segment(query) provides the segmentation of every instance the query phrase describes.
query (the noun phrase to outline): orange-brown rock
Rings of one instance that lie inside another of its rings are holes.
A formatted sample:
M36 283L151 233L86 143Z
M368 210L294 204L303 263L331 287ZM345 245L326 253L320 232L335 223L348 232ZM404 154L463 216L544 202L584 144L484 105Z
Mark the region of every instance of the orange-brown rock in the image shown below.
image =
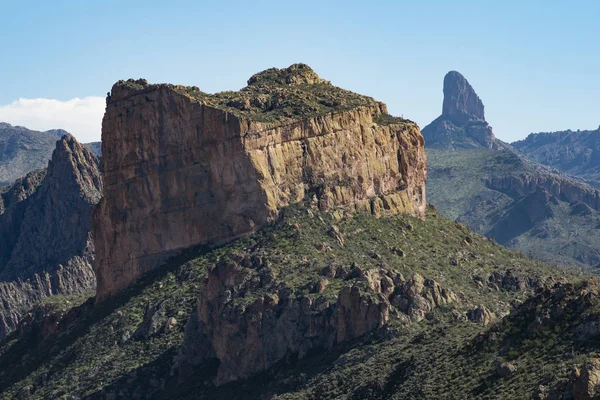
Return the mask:
M175 253L198 244L219 244L253 231L275 218L282 207L316 195L319 209L326 210L342 207L368 210L378 215L405 213L424 216L426 165L423 139L416 123L388 116L385 105L370 98L340 89L321 79L305 65L299 64L283 70L271 69L252 77L247 87L238 92L226 92L214 95L204 94L197 89L170 85L150 85L142 80L116 83L108 99L102 129L104 197L94 215L94 237L97 254L95 271L98 279L97 299L101 300L127 286L144 273L158 266Z

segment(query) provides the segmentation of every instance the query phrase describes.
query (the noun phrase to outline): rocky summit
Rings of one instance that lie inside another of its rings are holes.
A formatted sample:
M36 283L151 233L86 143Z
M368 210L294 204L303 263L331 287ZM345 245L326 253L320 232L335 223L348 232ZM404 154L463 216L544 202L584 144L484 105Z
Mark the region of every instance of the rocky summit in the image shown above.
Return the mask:
M442 115L425 127L422 132L428 147L433 148L478 148L503 149L507 147L504 143L496 139L491 126L486 122L483 103L465 77L456 71L450 71L445 75L443 86L444 99L443 100Z
M48 296L60 294L67 295L94 291L95 279L92 268L94 246L90 236L92 210L100 199L102 186L97 158L71 136L65 135L57 142L47 169L32 172L0 193L0 340L16 328L19 322L33 306Z
M458 71L449 71L444 79L443 88L444 97L443 102L442 115L457 125L463 125L471 121L485 121L484 106L481 100L467 80Z
M335 87L303 63L283 69L269 69L251 77L246 87L237 92L203 93L198 88L161 84L149 84L144 80L120 81L114 85L108 99L102 129L102 161L104 197L94 215L93 227L97 254L95 270L98 282L97 297L100 301L122 289L175 254L192 246L221 244L254 231L277 218L280 209L308 197L323 211L341 207L384 215L403 213L424 217L426 165L423 139L417 125L407 120L389 116L385 105L370 98Z

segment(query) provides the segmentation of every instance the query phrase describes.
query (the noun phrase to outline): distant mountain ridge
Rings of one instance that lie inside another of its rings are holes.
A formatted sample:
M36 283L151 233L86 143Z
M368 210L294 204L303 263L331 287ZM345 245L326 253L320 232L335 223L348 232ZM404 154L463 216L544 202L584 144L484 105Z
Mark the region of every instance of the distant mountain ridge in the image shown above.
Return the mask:
M0 122L0 186L10 185L16 180L37 169L46 168L49 161L55 148L56 142L61 139L64 135L70 135L70 133L62 129L54 129L46 131L40 131L32 130L22 126L14 126L5 122ZM97 156L101 156L101 142L93 142L85 145Z
M41 132L32 130L19 126L13 126L7 123L0 123L0 186L10 184L17 179L34 170L46 167L48 161L51 157L56 142L59 138L54 131L48 132Z
M492 238L506 246L520 250L533 257L549 262L582 267L596 267L600 262L600 191L569 176L550 162L544 163L541 154L549 154L547 150L539 150L537 155L524 155L495 137L490 126L485 122L483 104L470 84L458 72L449 72L444 79L444 99L442 115L424 129L428 162L428 179L427 184L429 199L444 215L464 223L477 232ZM535 149L534 144L555 143L563 134L542 134L517 143L517 149ZM590 142L593 134L580 136ZM584 153L584 145L578 145L579 154Z
M102 154L102 146L100 141L96 142L84 143L84 147L85 145L88 149L89 150L97 156L100 157Z
M576 131L568 130L564 131L533 133L526 138L512 143L513 147L534 160L545 165L555 168L582 179L595 187L600 189L600 127L595 130L580 130Z

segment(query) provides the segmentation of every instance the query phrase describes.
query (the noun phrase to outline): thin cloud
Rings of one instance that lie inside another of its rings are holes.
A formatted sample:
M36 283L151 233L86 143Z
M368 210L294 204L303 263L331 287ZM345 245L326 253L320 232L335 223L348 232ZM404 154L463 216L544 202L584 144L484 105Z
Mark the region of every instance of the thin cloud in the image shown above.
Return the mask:
M74 98L67 101L62 101L42 98L32 99L21 98L9 104L0 106L0 122L5 122L15 125L23 126L29 129L43 131L54 129L65 129L83 143L99 141L101 136L101 123L105 108L105 101L104 97L90 96L83 98Z

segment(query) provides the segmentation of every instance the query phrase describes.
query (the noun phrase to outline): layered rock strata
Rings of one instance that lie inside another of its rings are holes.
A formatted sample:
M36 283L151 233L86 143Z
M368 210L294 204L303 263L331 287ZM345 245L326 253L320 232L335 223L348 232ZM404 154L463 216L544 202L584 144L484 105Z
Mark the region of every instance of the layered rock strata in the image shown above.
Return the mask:
M539 174L537 175L524 173L519 175L510 175L487 178L484 183L491 189L502 191L513 197L523 197L541 191L557 198L557 199L571 203L582 203L597 211L600 211L600 191L582 183L570 179L549 174Z
M150 85L144 80L120 82L114 85L108 98L102 131L102 164L105 194L94 216L94 238L98 255L95 270L98 281L97 300L101 300L119 291L181 250L200 244L219 244L254 231L275 218L282 207L314 196L321 210L343 207L366 210L380 215L402 213L424 216L426 165L423 140L417 124L387 115L386 106L370 98L337 88L319 77L306 65L298 64L282 70L271 69L255 75L241 91L207 95L197 88L168 85Z

